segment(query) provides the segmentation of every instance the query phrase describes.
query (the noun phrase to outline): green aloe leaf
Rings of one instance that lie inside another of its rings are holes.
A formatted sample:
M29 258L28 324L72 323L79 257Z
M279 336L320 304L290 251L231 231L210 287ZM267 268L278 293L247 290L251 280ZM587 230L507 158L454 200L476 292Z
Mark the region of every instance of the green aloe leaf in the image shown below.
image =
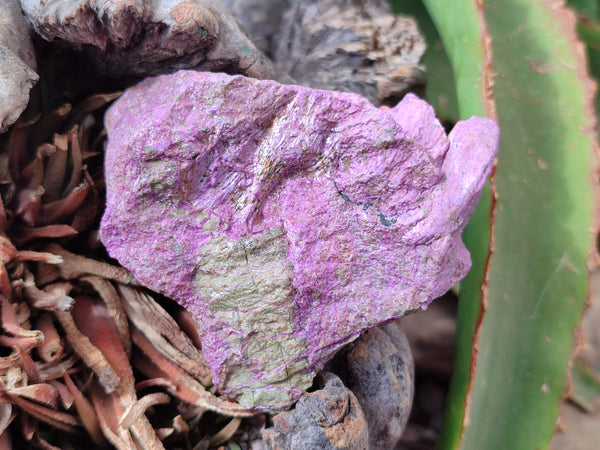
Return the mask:
M600 6L598 0L568 0L568 4L574 8L579 12L584 14L590 18L598 18L600 13Z
M566 388L568 363L577 326L585 304L594 202L592 174L596 164L594 152L596 143L591 85L586 71L582 48L576 39L574 15L550 0L487 0L483 2L424 0L443 41L454 69L460 117L495 113L501 129L501 148L493 181L497 200L492 212L489 194L485 192L479 209L464 237L472 252L474 267L469 277L461 285L456 373L449 396L447 418L440 447L468 449L546 448L554 432L559 401ZM492 92L488 90L492 72L495 76ZM488 242L493 242L493 251L488 255Z
M389 0L394 13L413 17L417 21L420 32L426 37L427 48L421 62L427 69L427 80L425 96L430 104L435 108L437 116L446 124L451 125L458 121L458 110L453 71L439 34L426 9L421 1L407 0Z
M598 16L600 14L597 10L594 15L592 8L586 10L582 10L580 16L581 19L578 24L578 32L580 37L586 45L587 55L591 74L595 77L596 80L600 80L600 19ZM596 104L596 109L597 115L600 108L600 95L596 92L595 100ZM596 7L598 4L595 1Z
M590 413L597 409L600 399L600 380L596 374L582 361L576 359L571 370L571 382L572 384L570 398L582 409Z

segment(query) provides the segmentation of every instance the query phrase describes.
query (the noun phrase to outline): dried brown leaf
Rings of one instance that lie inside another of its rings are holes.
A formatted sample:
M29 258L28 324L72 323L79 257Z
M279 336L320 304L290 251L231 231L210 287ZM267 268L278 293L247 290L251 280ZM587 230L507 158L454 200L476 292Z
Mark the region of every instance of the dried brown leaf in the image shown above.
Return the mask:
M73 368L79 360L78 356L72 355L70 357L60 361L56 361L48 363L35 363L42 380L49 380L56 379L62 377L66 373L70 373L77 370Z
M0 335L0 344L9 347L15 346L23 350L35 347L42 343L43 339L43 334L37 330L29 330L22 328L15 316L14 309L6 296L0 294L0 317L2 328L6 334Z
M198 325L190 312L178 304L175 304L172 312L171 313L179 326L184 333L190 338L194 345L198 350L202 350L202 345L198 331Z
M39 433L36 432L31 440L35 447L44 450L63 450L59 447L55 447L57 446L52 445L42 438Z
M63 343L53 322L52 317L47 312L38 317L35 323L35 328L41 331L44 336L44 342L36 349L39 356L46 362L51 362L59 360L62 356L64 349Z
M146 379L135 384L135 388L136 392L143 390L150 387L160 387L173 390L177 389L177 386L167 379L165 378L153 378L149 379Z
M39 428L39 424L35 417L25 413L21 412L20 416L20 420L21 432L26 440L31 441Z
M62 383L55 379L47 381L47 383L54 387L57 391L61 404L65 410L70 409L74 402L74 398L67 387Z
M12 443L10 437L10 433L7 432L3 432L6 430L2 429L0 433L0 448L8 450L12 450Z
M131 356L131 340L129 334L129 327L127 315L120 297L116 290L110 282L103 278L97 276L90 275L79 278L79 280L90 285L98 294L105 304L108 312L114 322L127 356Z
M183 419L181 415L178 415L173 418L173 428L176 432L181 433L185 433L189 432L190 428L187 422Z
M90 397L103 434L110 443L119 450L128 450L137 448L134 441L129 431L121 428L118 422L118 418L122 416L124 410L115 394L108 394L96 386L92 386Z
M164 448L147 418L143 414L136 416L134 420L129 427L121 426L121 419L127 410L135 403L118 395L117 393L107 394L96 389L92 391L92 400L105 435L109 441L119 448L163 449ZM130 446L122 447L125 443Z
M91 343L90 341L77 327L70 312L64 311L56 311L55 313L65 332L67 339L77 354L81 359L96 375L100 383L107 392L112 392L117 388L120 382L120 378L115 370L109 363L100 350Z
M210 369L201 352L187 335L181 331L176 321L149 295L139 289L123 285L118 285L124 307L131 321L140 331L144 333L162 355L172 361L197 379L205 386L210 386L212 377Z
M67 295L70 290L70 285L63 283L59 286L58 283L51 286L47 286L44 291L37 288L33 275L28 271L26 271L24 280L22 286L22 291L25 298L34 308L55 311L66 311L72 307L74 299Z
M45 247L45 251L61 256L65 262L57 266L62 277L68 280L75 279L87 275L95 275L124 284L135 285L140 285L129 271L124 268L115 266L99 261L72 253L64 249L57 244L53 243Z
M71 103L66 103L46 114L37 121L35 121L27 127L27 136L28 140L26 141L31 148L37 148L44 143L50 141L56 132L61 130L65 121L72 109ZM24 156L28 155L26 151Z
M47 238L61 238L76 235L79 231L68 225L57 224L53 225L38 227L20 226L12 235L14 241L17 245L21 246L34 239Z
M209 446L211 447L220 445L232 438L238 429L241 423L241 418L238 417L234 418L224 427L217 433L210 437L208 441Z
M40 211L44 190L42 186L31 189L24 189L17 193L17 207L15 213L23 222L30 226L37 226L40 222L40 217L41 213Z
M29 329L31 328L30 322L31 314L31 310L26 302L17 300L13 300L11 304L13 308L17 322L23 327ZM13 299L18 299L19 297L13 294Z
M49 264L60 264L64 261L61 256L46 252L40 252L28 250L20 250L16 252L13 261L30 261L43 262Z
M0 436L4 433L16 415L16 414L13 410L12 404L2 402L0 405ZM5 448L0 445L0 448Z
M6 394L13 396L17 396L43 404L53 409L56 409L58 405L58 390L52 385L45 383L41 383L39 384L32 384L25 386L12 388L6 390Z
M135 383L131 366L122 344L121 338L105 304L100 301L88 296L81 295L76 298L72 313L75 322L92 344L102 354L104 359L118 377L118 383L115 387L120 396L126 397L128 402L135 397Z
M75 213L71 222L71 226L79 232L86 231L98 226L99 214L103 209L103 201L94 185L88 191L88 193L81 207L75 211ZM87 181L91 183L91 178ZM85 171L85 166L83 170Z
M41 333L30 332L32 333L29 335L25 334L25 335L18 336L0 335L0 346L9 347L15 347L23 349L30 349L36 347L43 339Z
M5 373L7 370L20 364L20 359L18 351L14 348L13 351L10 355L4 357L0 357L0 373Z
M79 134L80 129L74 125L68 135L70 144L72 165L71 176L68 184L65 189L65 192L69 192L73 190L81 180L82 168L82 159L80 142L79 138Z
M102 445L104 440L100 424L96 415L94 409L90 403L67 374L65 374L64 378L66 386L72 396L74 404L82 424L97 445Z
M21 364L27 376L30 383L41 383L42 378L37 367L30 354L26 351L20 347L16 347L15 349L19 356Z
M174 434L175 430L172 428L166 428L162 427L164 428L155 428L154 430L158 439L162 441L163 441L170 436Z
M26 330L23 330L16 316L12 305L7 296L0 294L0 317L2 328L6 333L15 334L17 335Z
M32 190L39 188L42 184L44 176L44 159L49 157L58 150L54 145L48 143L44 143L38 147L36 153L36 157L23 168L19 178L20 184Z
M8 150L8 168L12 180L17 181L21 179L21 169L29 155L28 148L28 142L31 131L30 127L39 120L39 116L29 121L17 124L13 126L9 137Z
M67 220L77 209L81 207L87 196L90 186L89 181L85 180L69 192L66 197L46 204L41 204L41 215L40 219L42 224L49 224L57 222L61 222Z
M82 123L87 115L103 107L117 98L123 93L119 91L110 93L92 95L75 107L72 112L67 123L66 128L69 129L74 125Z
M140 331L134 327L131 331L133 343L142 351L134 353L134 366L150 378L165 378L169 380L176 386L176 390L166 389L173 395L187 402L227 416L242 417L250 417L255 413L236 403L229 402L217 397L205 390L201 384L179 367L159 353L150 340Z
M130 428L144 415L146 410L151 407L158 404L166 404L170 402L171 398L170 396L164 393L153 393L142 397L134 403L130 405L121 418L120 421L121 426L125 428Z
M42 185L45 191L43 200L46 202L52 202L58 200L60 197L67 166L68 148L68 143L67 136L61 135L55 135L54 140L54 146L56 150L47 158L47 162L43 174L43 178Z
M24 411L32 416L57 428L69 432L75 432L76 428L80 425L79 421L74 417L68 414L60 412L32 402L18 396L9 395L11 401Z

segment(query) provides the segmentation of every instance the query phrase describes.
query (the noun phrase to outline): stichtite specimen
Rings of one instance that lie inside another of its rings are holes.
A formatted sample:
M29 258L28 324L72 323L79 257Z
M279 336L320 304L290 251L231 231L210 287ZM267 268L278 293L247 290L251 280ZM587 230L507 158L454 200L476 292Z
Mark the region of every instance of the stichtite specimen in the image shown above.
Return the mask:
M461 232L475 207L497 151L498 129L491 119L472 118L458 123L448 137L427 103L410 94L391 110L380 110L358 95L318 90L222 74L184 71L149 79L127 90L106 114L108 145L106 156L107 207L101 226L101 237L108 250L145 285L177 300L197 317L205 355L220 391L249 407L273 412L290 406L312 382L312 377L335 352L367 329L425 307L463 277L470 268L470 257L461 240Z

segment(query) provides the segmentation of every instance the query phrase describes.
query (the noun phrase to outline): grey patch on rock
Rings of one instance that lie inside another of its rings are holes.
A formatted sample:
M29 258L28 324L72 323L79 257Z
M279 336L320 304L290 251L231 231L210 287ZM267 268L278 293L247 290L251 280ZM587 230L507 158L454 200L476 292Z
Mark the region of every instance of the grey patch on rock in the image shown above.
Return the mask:
M292 410L280 413L273 417L274 426L263 431L263 437L266 449L271 450L356 450L369 449L369 432L365 416L355 395L345 387L341 380L335 375L329 372L321 372L316 379L317 383L321 388L316 391L303 395Z

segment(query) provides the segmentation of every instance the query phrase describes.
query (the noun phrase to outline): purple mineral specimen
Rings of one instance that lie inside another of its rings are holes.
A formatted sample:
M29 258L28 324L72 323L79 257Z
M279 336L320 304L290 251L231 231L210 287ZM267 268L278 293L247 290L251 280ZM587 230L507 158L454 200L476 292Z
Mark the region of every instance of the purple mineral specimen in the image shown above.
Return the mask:
M107 113L106 124L109 140L106 156L107 208L101 225L101 236L108 250L145 285L175 299L196 315L206 357L218 388L244 405L270 411L288 408L312 382L312 377L335 352L367 329L426 306L464 276L470 268L470 256L461 241L461 233L475 207L497 151L498 129L493 120L474 118L458 123L448 138L429 104L409 94L394 109L380 110L358 95L323 91L221 74L183 71L147 80L126 91Z

